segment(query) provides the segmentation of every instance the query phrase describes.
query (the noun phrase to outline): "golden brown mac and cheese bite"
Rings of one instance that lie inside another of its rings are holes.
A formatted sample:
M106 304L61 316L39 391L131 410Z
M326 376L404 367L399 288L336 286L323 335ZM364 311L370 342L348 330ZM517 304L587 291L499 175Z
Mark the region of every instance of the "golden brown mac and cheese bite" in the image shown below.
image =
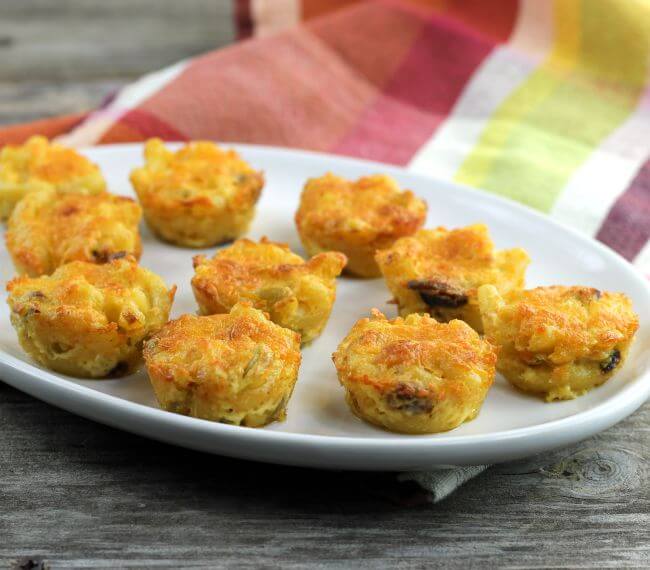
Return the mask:
M420 230L414 236L400 239L390 248L378 252L376 258L388 286L398 306L400 315L405 316L414 313L427 313L443 323L457 318L463 320L479 333L483 331L477 296L478 287L485 284L494 284L503 295L524 287L525 273L530 259L524 249L495 250L486 226L479 223L463 228L450 230L441 227L431 230Z
M141 209L135 201L129 198L117 196L105 192L93 195L69 194L49 190L29 194L16 206L8 222L8 227L5 237L7 248L19 273L34 277L53 272L57 267L72 261L85 261L102 264L115 256L132 255L139 260L141 252L141 242L138 227L141 216Z
M142 343L167 321L176 288L168 289L160 277L138 265L134 258L130 257L100 265L77 261L62 266L51 275L37 278L19 277L10 281L7 287L9 294L8 301L11 311L11 320L23 349L41 364L57 372L73 376L95 378L124 375L134 371L141 359Z
M160 139L150 139L144 147L145 165L131 172L131 181L144 211L145 219L153 232L166 241L186 247L208 247L235 239L245 232L254 216L255 208L264 183L263 175L250 166L233 150L223 150L214 143L206 141L191 142L176 152L167 149Z
M413 434L433 433L450 430L477 416L495 376L496 352L490 343L484 340L464 322L457 320L441 324L427 315L414 314L389 320L375 309L371 317L359 320L339 346L333 357L340 382L346 390L346 399L353 412L362 419L391 431Z
M340 251L348 257L346 272L361 277L378 277L380 273L374 257L376 251L390 246L399 238L413 234L423 225L426 217L426 203L409 191L402 191L390 176L376 175L363 177L356 181L350 181L332 174L327 174L321 177L308 180L303 190L295 220L302 243L310 256L327 251Z
M522 390L543 396L547 401L572 399L605 382L622 367L638 325L638 319L632 308L629 298L622 294L603 292L587 287L548 286L517 292L506 301L495 286L485 285L479 289L479 299L486 337L500 348L497 368L511 383Z
M211 260L200 254L194 258L195 275L192 280L192 287L202 315L229 312L234 305L241 301L251 302L253 306L268 313L273 322L297 332L301 335L302 343L308 343L319 335L328 321L336 296L336 277L341 273L346 261L345 256L337 251L318 254L306 262L285 244L272 242L263 237L259 243L244 239L237 240L234 244L217 252Z
M85 157L74 150L58 144L49 142L44 136L34 136L22 145L5 145L0 152L0 220L6 220L19 200L30 193L43 190L54 190L77 194L96 194L106 190L105 181L98 167Z
M287 405L296 382L301 359L299 334L270 322L264 313L247 304L236 304L230 313L208 316L184 315L168 324L145 345L144 355L151 382L160 405L166 410L199 418L230 424L257 427L285 418Z

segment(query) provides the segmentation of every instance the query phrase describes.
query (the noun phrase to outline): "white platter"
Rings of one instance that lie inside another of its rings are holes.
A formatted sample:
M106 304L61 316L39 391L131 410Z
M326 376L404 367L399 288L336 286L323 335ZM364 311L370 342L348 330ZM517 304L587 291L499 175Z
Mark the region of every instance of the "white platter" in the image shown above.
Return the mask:
M7 383L42 400L85 417L144 436L203 451L266 462L326 468L379 470L421 470L451 465L492 463L518 458L579 441L609 427L634 411L649 397L650 294L646 280L625 261L605 247L526 208L485 193L416 175L395 167L329 155L249 145L234 145L253 165L265 171L267 182L249 238L269 237L286 243L304 255L292 222L303 181L330 171L351 178L370 173L386 171L429 203L428 227L439 225L454 227L480 221L487 223L498 247L522 246L528 250L533 261L528 274L528 285L580 284L627 293L632 299L642 322L637 339L625 367L610 382L573 401L548 404L514 390L498 376L477 419L448 433L426 436L408 436L388 433L361 422L347 410L330 356L353 323L375 306L392 316L395 308L385 303L390 296L382 280L340 279L333 315L323 335L304 351L300 375L285 421L262 429L240 428L172 414L159 409L144 371L127 378L112 380L77 380L48 372L31 361L21 350L9 322L5 285L14 272L5 248L0 250L0 378ZM141 262L179 287L172 316L197 310L189 284L192 273L191 256L198 252L158 243L143 226L144 253ZM131 169L141 163L141 145L117 145L87 150L86 154L100 165L114 193L133 196L127 177Z

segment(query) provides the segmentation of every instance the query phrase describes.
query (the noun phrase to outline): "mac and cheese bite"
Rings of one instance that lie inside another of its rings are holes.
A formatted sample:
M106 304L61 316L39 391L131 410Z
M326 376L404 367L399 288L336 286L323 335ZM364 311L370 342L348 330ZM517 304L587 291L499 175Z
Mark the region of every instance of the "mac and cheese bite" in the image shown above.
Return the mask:
M255 308L265 311L274 323L300 333L303 345L318 337L328 321L336 296L336 279L340 274L346 262L345 256L337 252L319 253L307 261L290 250L287 244L276 243L264 238L258 243L245 239L240 239L230 246L219 250L211 260L202 255L194 257L195 274L192 280L192 286L201 314L228 313L233 306L242 301L249 301Z
M604 292L588 287L547 286L517 292L505 300L494 285L484 285L479 290L479 299L486 337L500 348L497 368L510 383L524 391L540 395L548 401L572 399L605 382L622 367L638 326L638 317L634 312L629 298L623 294Z
M8 303L11 310L11 321L23 349L37 361L51 370L73 376L95 378L126 375L135 370L141 360L142 343L167 322L176 287L168 288L159 276L139 266L134 258L128 257L100 265L78 261L61 266L52 275L35 278L17 277L8 283Z
M427 209L426 203L407 190L403 192L393 178L386 175L365 176L353 182L329 173L321 177L308 180L303 190L295 220L302 243L309 255L330 251L340 251L348 257L346 272L361 277L378 277L380 272L374 257L377 250L389 247L399 238L413 234L425 223Z
M5 145L0 152L0 220L7 220L17 203L24 197L33 192L45 190L56 190L62 192L77 194L96 194L106 190L106 183L98 167L85 157L73 149L55 143L51 143L44 136L33 136L21 145Z
M496 250L485 225L477 224L462 228L451 230L441 227L430 230L421 230L413 236L400 239L390 248L377 252L376 259L402 316L414 313L427 313L443 323L457 318L465 321L480 334L483 329L477 294L478 287L485 284L493 284L503 295L524 288L525 272L530 260L524 249Z
M209 316L184 315L170 322L145 345L144 356L151 383L161 407L169 411L218 422L251 427L258 427L286 418L286 407L297 379L301 359L299 334L271 322L265 314L245 303L235 305L229 313Z
M448 323L439 323L428 315L411 314L406 317L389 320L375 309L371 317L359 320L339 346L333 357L339 380L345 389L347 402L353 412L362 419L391 431L412 434L420 434L448 431L477 416L495 376L496 351L490 343L484 340L463 321L455 320Z
M248 228L255 212L255 206L260 196L264 181L262 173L255 170L233 150L224 150L212 142L206 141L191 142L176 152L171 151L158 139L149 139L144 148L145 165L131 172L131 181L143 209L146 222L154 233L165 241L187 247L207 247L233 240L243 234Z
M29 194L17 205L9 219L5 237L7 248L18 272L34 277L51 273L60 266L72 261L86 261L94 263L104 263L116 256L132 255L138 260L141 254L141 241L138 227L141 216L141 209L135 201L129 198L117 196L105 192L93 195L71 194L48 190Z

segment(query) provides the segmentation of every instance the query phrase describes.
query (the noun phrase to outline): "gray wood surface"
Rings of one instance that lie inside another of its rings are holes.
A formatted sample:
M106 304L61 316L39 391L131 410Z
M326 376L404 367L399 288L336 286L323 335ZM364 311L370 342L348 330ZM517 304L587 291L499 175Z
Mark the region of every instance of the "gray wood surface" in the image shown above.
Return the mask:
M99 103L103 97L130 79L173 63L181 59L230 43L234 36L232 0L0 0L0 124L19 123L30 119L88 109Z
M413 486L397 484L392 474L336 473L258 464L205 455L150 441L93 423L47 405L0 383L0 567L238 567L412 568L433 565L452 568L486 567L539 568L650 567L650 405L645 406L625 421L577 447L491 468L439 505L407 506L417 494ZM173 2L158 0L107 2L103 0L23 1L0 2L0 123L6 124L90 107L133 76L210 47L222 41L214 30L227 29L220 17L229 13L230 2L207 1ZM100 34L101 45L89 50L89 41ZM37 33L40 47L29 46ZM128 51L138 52L132 59L123 55Z

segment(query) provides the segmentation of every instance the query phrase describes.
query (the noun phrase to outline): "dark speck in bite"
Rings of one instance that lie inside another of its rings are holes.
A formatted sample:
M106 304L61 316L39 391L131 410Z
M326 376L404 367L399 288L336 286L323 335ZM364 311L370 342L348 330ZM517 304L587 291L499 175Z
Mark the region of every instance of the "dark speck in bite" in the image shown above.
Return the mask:
M128 362L120 361L109 371L108 376L117 377L125 375L129 371L129 367Z
M610 354L608 358L600 362L600 368L603 373L608 373L612 371L617 367L621 360L621 354L618 349L614 349Z
M107 256L107 260L110 261L121 259L126 257L128 252L124 251L118 251Z
M109 254L107 251L103 250L92 250L91 254L92 254L93 259L98 263L106 263L109 259Z
M468 296L459 288L449 283L442 281L431 279L419 279L417 280L412 280L407 283L407 287L412 290L418 292L423 301L431 308L440 307L456 308L467 304L468 300Z
M434 404L431 398L428 397L418 396L418 389L408 384L400 383L393 392L389 393L386 397L387 405L393 409L405 412L409 414L421 414L431 412Z

